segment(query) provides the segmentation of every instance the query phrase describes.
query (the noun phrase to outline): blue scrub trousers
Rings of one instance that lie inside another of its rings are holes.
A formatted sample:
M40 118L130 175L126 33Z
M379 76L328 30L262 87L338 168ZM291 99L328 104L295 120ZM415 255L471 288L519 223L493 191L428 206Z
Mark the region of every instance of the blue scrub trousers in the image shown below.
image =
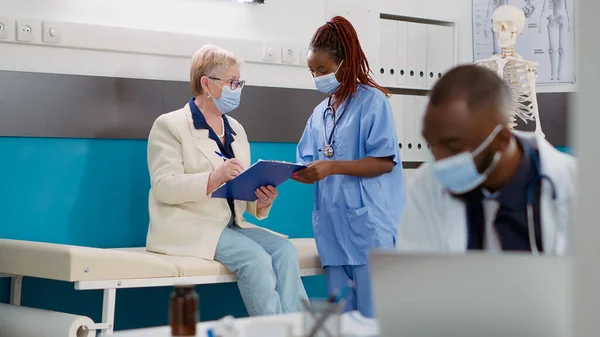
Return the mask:
M368 265L345 265L343 266L326 266L325 270L329 295L337 295L349 281L354 281L354 289L349 290L344 298L345 304L344 312L358 310L364 316L368 318L375 318L371 290L371 282Z
M238 276L238 286L249 316L270 315L302 311L301 298L308 299L300 275L298 258L296 249L290 241L259 228L241 228L232 224L224 229L217 246L215 260L222 263L229 270Z

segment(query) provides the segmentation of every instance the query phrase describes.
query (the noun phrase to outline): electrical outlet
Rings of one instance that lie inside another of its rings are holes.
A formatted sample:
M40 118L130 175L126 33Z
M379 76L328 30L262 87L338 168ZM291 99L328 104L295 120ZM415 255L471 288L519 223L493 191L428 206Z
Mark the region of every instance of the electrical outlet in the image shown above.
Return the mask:
M263 48L263 61L272 62L277 62L278 60L278 54L279 56L281 50L281 46L280 44L272 43L264 43Z
M43 21L43 34L42 36L43 42L48 43L59 43L61 39L62 35L62 30L61 25L55 22L49 22L45 21L44 23Z
M16 21L17 35L17 41L24 42L33 42L35 39L35 20L20 19Z
M11 20L6 17L0 17L0 39L5 40L9 39L11 35L10 33L12 30L12 24Z
M283 45L282 52L282 62L285 63L292 64L298 62L299 58L298 53L298 49L296 46L288 45Z

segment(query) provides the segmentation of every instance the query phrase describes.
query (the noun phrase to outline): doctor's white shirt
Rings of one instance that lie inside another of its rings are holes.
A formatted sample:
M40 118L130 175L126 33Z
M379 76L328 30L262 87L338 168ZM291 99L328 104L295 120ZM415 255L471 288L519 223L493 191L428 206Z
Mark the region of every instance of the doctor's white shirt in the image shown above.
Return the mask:
M397 250L407 252L455 252L466 252L468 239L466 203L454 197L437 181L431 165L426 163L416 170L412 180L408 184L408 195L406 208L398 229ZM576 160L570 155L560 152L543 138L530 133L519 133L519 137L537 143L540 159L540 174L548 176L554 184L556 190L555 199L552 187L546 179L541 182L540 204L542 239L545 255L567 255L571 248L571 227L575 193L576 171ZM497 252L502 250L494 225L495 218L500 204L494 198L487 198L483 200L485 232L484 246L487 251Z

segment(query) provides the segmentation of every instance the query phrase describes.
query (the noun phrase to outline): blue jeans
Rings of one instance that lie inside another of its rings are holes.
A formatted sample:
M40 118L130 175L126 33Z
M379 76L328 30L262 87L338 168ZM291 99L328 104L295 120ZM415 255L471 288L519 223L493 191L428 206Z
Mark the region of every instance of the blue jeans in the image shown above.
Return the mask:
M229 226L224 229L219 240L216 251L215 259L224 265L229 270L238 276L238 286L249 316L270 315L302 311L301 299L307 297L300 275L298 259L296 249L290 241L259 228L242 228L235 226Z

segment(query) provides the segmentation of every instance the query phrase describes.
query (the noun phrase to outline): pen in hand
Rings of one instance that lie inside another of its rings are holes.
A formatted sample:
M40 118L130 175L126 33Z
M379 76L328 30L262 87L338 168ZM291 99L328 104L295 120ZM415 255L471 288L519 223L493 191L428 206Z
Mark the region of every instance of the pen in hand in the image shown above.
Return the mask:
M219 156L225 161L229 160L229 158L228 158L224 155L221 153L217 151L214 152Z

